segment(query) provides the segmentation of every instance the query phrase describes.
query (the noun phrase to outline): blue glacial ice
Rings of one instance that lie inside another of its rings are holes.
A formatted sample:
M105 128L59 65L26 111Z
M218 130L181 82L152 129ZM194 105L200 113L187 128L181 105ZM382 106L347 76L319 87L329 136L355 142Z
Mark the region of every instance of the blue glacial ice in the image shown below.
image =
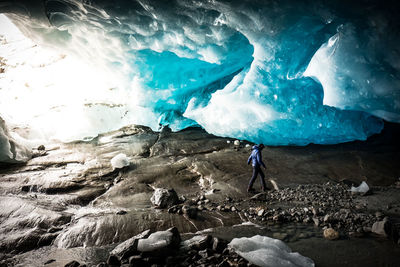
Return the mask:
M98 90L97 99L86 96L86 101L98 101L107 103L106 110L99 110L98 117L120 111L121 107L126 110L123 123L141 123L157 129L158 124L169 125L176 131L197 124L211 133L275 145L305 145L310 143L329 144L363 139L382 130L384 120L400 122L400 96L398 35L392 34L397 22L387 8L378 6L373 0L367 3L339 1L328 3L324 1L207 1L186 0L168 1L102 1L45 1L44 7L34 1L5 1L1 9L18 27L22 33L38 44L79 58L118 77L119 83L115 94L134 96L134 100L125 96L126 102L106 94L101 99L99 90L86 85L82 90ZM121 126L121 122L111 118L103 124L87 123L93 129L75 133L74 138L80 138ZM86 121L96 119L92 110ZM8 110L0 110L3 115Z

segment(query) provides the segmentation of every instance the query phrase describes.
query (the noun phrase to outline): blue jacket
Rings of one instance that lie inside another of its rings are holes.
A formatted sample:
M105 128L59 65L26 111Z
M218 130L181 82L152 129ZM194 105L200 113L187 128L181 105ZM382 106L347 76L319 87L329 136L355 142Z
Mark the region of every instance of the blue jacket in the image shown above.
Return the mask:
M261 152L258 146L256 145L252 147L252 152L248 159L247 164L250 164L250 160L252 162L252 166L254 167L258 166L259 167L260 165L266 168L265 164L263 163L262 158Z

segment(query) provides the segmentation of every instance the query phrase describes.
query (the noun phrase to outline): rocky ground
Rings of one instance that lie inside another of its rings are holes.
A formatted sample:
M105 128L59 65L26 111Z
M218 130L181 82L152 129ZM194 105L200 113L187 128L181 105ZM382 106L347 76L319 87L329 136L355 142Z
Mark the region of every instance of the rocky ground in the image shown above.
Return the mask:
M283 240L294 250L311 259L319 266L396 266L400 260L400 249L398 238L400 218L400 174L399 127L388 124L382 134L372 137L366 142L355 142L329 146L311 145L304 147L266 147L262 153L268 168L266 172L268 180L277 184L268 183L271 190L249 194L245 191L252 170L246 163L252 143L213 136L196 127L174 133L165 127L160 133L143 126L130 126L86 141L63 144L49 144L34 151L35 157L25 165L2 165L0 171L0 266L52 266L77 265L98 266L129 264L136 266L148 265L189 266L245 266L252 265L226 246L232 238L259 234ZM113 257L113 251L125 241L148 230L148 234L166 230L177 232L180 242L175 239L168 248L161 249L163 254L140 252L135 245L125 257ZM173 189L177 195L157 208L153 195L158 188ZM110 160L121 152L128 157L129 166L114 170ZM354 194L349 191L351 185L358 186L364 180L371 187L367 194ZM196 245L189 245L188 240L194 239Z

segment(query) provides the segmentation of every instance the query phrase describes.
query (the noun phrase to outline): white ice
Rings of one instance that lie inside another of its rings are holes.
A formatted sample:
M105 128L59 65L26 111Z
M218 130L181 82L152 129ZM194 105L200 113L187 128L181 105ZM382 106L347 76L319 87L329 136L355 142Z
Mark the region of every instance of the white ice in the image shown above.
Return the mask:
M231 241L228 246L241 256L250 262L256 265L266 267L310 267L315 266L314 262L309 258L303 256L296 252L292 252L290 248L285 243L280 240L271 238L264 236L257 235L250 238L242 237L244 238L236 238Z

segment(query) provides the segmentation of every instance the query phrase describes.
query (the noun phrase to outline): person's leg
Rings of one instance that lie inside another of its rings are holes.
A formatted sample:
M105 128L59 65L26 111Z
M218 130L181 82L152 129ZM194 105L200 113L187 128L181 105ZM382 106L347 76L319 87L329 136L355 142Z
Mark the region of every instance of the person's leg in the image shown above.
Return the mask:
M258 169L260 169L256 166L253 166L253 173L249 183L247 191L253 190L252 189L252 187L255 180L258 174Z
M268 188L266 188L265 178L264 180L265 176L263 172L262 171L260 167L259 171L260 177L260 181L262 189L262 191L264 191Z

